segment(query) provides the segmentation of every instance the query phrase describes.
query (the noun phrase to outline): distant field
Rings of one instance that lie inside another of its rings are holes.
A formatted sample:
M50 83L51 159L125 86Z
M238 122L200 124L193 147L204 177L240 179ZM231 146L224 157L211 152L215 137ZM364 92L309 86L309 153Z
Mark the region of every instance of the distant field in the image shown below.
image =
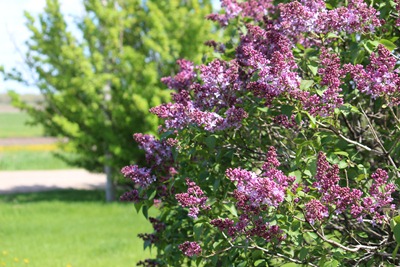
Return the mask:
M48 170L67 169L71 169L72 167L68 165L60 159L54 156L53 151L46 151L24 150L18 150L2 151L0 146L0 170L8 170L6 171L15 170Z
M113 203L109 204L104 204L104 193L100 191L67 190L65 191L9 195L0 196L0 266L63 267L103 267L136 266L137 261L150 257L149 251L143 251L143 241L137 237L137 233L151 232L153 227L144 219L142 214L137 214L132 204ZM155 209L150 212L155 215Z
M0 113L0 138L15 137L34 137L43 136L43 128L39 126L31 126L26 124L29 120L29 116L25 113L20 112L14 113Z

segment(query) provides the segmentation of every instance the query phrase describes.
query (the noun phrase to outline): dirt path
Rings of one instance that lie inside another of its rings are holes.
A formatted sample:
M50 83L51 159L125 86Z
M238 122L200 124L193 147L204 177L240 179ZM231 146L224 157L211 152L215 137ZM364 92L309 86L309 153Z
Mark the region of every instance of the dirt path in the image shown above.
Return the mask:
M55 143L57 140L56 138L46 137L13 137L11 138L0 138L0 146L5 146L24 145L34 145L51 144Z
M83 170L56 170L54 171L0 171L0 194L27 192L34 192L61 189L105 189L105 176L102 174L93 174Z

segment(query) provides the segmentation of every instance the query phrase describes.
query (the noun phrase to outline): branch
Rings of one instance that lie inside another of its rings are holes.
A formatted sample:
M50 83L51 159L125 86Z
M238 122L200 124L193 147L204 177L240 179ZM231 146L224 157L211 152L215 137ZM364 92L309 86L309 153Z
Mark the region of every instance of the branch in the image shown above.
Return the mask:
M395 169L396 174L399 179L400 177L400 172L399 172L395 162L394 161L387 151L379 137L374 128L369 118L361 106L359 106L361 110L367 121L373 135L376 141L379 145L383 151L385 155L388 159L389 161Z
M313 225L309 224L315 233L324 241L330 244L343 249L344 250L351 252L356 252L360 250L360 249L369 250L375 250L379 248L375 246L373 246L357 245L352 248L345 246L335 241L328 239L317 230Z
M310 266L317 267L317 265L315 265L309 262L305 262L292 258L289 257L280 253L276 252L273 253L266 249L258 246L259 245L255 245L247 248L253 249L257 249L265 252L273 256L275 255L283 258L292 262L300 264L306 264Z
M346 137L342 134L336 129L334 127L325 125L317 121L316 122L317 124L326 129L330 130L338 136L349 143L353 144L364 149L365 150L372 152L374 152L378 154L382 154L382 153L369 147L358 142L350 139Z

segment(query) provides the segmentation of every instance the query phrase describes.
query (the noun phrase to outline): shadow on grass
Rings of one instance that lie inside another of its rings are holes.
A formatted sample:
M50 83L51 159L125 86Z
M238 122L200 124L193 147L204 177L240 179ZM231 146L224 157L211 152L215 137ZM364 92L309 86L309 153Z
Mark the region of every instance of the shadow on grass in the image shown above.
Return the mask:
M39 192L29 193L20 193L12 194L0 195L0 203L22 203L37 202L46 201L77 202L105 202L105 195L104 190L83 190L68 189L64 190L56 190Z

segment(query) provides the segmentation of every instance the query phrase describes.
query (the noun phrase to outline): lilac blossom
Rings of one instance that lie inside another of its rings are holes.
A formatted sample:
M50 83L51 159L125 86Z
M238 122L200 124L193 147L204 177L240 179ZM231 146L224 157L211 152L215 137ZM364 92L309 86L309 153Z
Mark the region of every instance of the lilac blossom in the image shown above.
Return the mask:
M237 56L239 64L246 70L248 74L252 76L251 81L247 85L247 90L251 91L257 96L266 99L267 104L270 104L273 99L281 94L293 91L297 91L300 85L300 78L296 72L297 66L294 60L290 41L276 30L270 29L265 30L257 26L247 25L248 33L241 38L241 42L237 50Z
M395 208L392 203L393 199L391 195L395 190L395 185L392 183L388 183L388 175L386 171L379 168L376 172L371 175L373 182L369 190L370 198L364 199L364 206L369 212L373 214L374 219L379 220L380 222L381 218L379 214L382 208L387 207Z
M204 194L204 193L199 186L197 186L195 182L191 181L188 179L186 179L186 183L188 187L187 193L180 193L175 195L175 197L178 201L182 207L189 207L189 211L188 215L193 218L197 218L198 215L200 211L200 209L204 210L208 210L212 207L206 204L207 199L208 199Z
M273 120L275 124L277 124L284 127L288 129L296 129L298 125L297 124L295 120L295 116L293 113L291 116L289 121L289 119L287 115L281 114L276 116L275 116Z
M305 204L305 216L307 220L310 224L314 224L316 221L320 221L329 216L328 208L319 201L319 200L314 199Z
M139 194L138 190L135 189L124 193L120 198L120 200L126 202L130 202L139 203L142 199Z
M147 162L152 164L154 166L159 166L163 164L172 160L172 154L171 147L168 143L168 141L163 140L163 141L156 140L154 136L146 134L137 133L133 135L135 140L139 145L139 148L143 149L145 153ZM169 142L171 145L171 140Z
M350 210L350 214L355 218L360 220L367 215L371 215L376 222L382 222L384 215L382 215L382 208L387 206L394 208L392 203L393 199L391 195L395 190L395 185L392 183L388 183L388 176L386 171L379 169L373 174L371 176L373 182L369 190L369 196L363 197L363 192L357 189L346 187L340 187L339 182L340 178L338 174L339 172L337 165L330 165L325 156L321 151L318 156L317 167L316 181L314 185L321 194L320 202L326 206L333 206L336 214L340 214L347 210Z
M151 169L143 167L144 168L140 168L136 165L130 165L132 166L127 166L123 168L122 168L121 172L125 177L130 179L135 183L144 188L146 188L156 180L156 176L151 174Z
M301 1L294 1L289 3L281 4L278 7L280 11L281 21L276 27L280 29L289 36L298 35L301 33L326 34L330 32L344 32L348 33L359 32L365 33L372 32L382 24L379 18L379 12L372 7L370 7L362 0L350 0L347 7L340 7L330 10L329 11L326 7L325 1L319 0L303 0Z
M342 83L341 78L344 78L346 73L341 67L340 62L340 58L335 54L330 52L326 49L322 48L320 58L320 68L318 69L318 73L322 79L320 83L321 86L326 86L325 90L321 96L315 95L306 98L302 101L305 109L309 110L310 114L314 115L327 116L331 115L333 113L334 109L340 107L343 103L343 99L340 94L341 90L340 86Z
M281 171L274 168L280 165L276 158L275 148L270 148L270 149L267 155L267 159L262 168L266 171L260 176L253 172L237 168L234 169L230 168L226 170L226 175L231 181L236 183L237 188L235 194L237 198L239 207L243 208L245 210L251 210L259 207L263 205L278 207L279 204L283 202L286 194L286 189L288 188L289 184L294 182L294 177L288 177ZM245 207L247 203L248 207Z
M211 132L223 130L229 128L240 128L242 120L246 118L247 114L244 109L238 106L240 104L236 97L236 92L240 90L241 83L238 77L238 64L234 61L227 63L217 60L206 65L200 66L200 76L203 82L201 83L194 83L189 87L185 89L177 88L178 92L173 94L174 103L167 103L149 110L160 118L165 119L165 125L166 129L175 129L179 130L192 125L195 125Z
M391 54L389 50L382 45L379 45L377 54L371 54L370 59L370 64L365 67L359 64L354 66L350 64L345 65L345 67L350 73L357 87L357 89L366 94L371 96L374 99L383 96L387 96L390 105L396 105L400 103L400 77L396 70L395 71L396 59Z
M320 152L318 156L317 165L317 172L315 177L316 181L313 185L318 189L322 196L321 201L328 206L335 206L335 213L338 214L342 213L349 208L357 204L363 193L357 189L352 189L348 187L343 187L339 186L339 182L340 178L338 165L334 164L334 165L329 164L324 153Z
M185 242L179 245L179 248L184 254L185 255L189 257L198 256L201 254L202 250L200 246L197 242L193 242L185 241Z
M193 63L187 60L182 59L177 61L177 62L180 67L180 72L176 75L173 77L165 77L160 80L165 84L171 89L175 89L179 91L188 88L193 83L196 76Z

